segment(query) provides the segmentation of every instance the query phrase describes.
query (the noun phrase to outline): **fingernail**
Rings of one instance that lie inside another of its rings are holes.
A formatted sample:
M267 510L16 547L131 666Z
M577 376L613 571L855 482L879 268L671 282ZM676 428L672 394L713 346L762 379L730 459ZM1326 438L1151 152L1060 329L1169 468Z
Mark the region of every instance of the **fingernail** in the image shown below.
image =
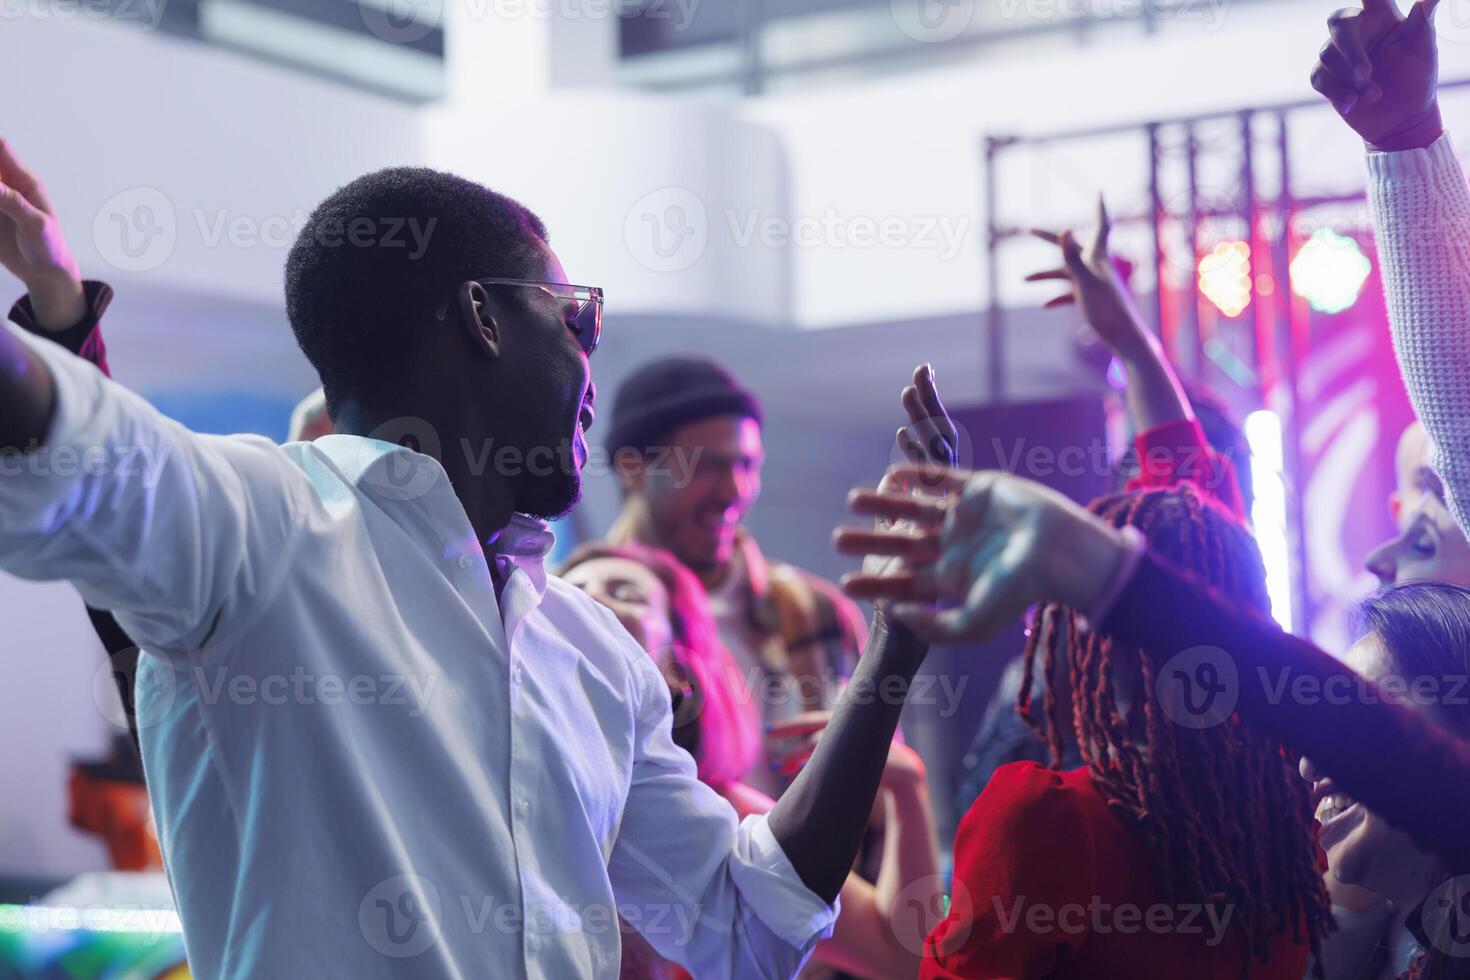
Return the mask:
M925 369L927 378L932 382L935 377L935 372L931 363L926 362Z

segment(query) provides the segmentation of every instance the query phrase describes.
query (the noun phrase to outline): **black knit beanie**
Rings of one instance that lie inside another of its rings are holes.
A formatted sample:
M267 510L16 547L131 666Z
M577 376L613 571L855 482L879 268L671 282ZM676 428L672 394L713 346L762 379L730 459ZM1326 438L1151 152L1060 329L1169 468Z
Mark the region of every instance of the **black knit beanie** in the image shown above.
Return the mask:
M652 362L635 371L619 388L614 397L611 422L605 444L610 455L628 447L643 452L667 439L678 428L719 415L737 415L752 418L760 425L763 416L757 398L737 382L723 367L708 359L675 355Z

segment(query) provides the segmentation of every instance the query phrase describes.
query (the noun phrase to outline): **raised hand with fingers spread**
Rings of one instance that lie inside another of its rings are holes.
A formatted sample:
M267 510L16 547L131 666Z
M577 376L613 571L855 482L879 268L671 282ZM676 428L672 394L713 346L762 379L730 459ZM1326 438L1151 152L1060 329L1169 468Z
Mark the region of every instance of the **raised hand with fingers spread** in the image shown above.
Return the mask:
M843 587L855 597L893 601L892 615L927 639L943 641L983 641L1020 616L1029 605L1045 599L1083 610L1091 609L1104 594L1130 548L1124 536L1059 493L1033 481L998 471L947 472L941 480L947 496L935 500L881 491L855 490L849 500L854 512L910 522L908 526L892 530L839 529L834 540L843 553L887 556L901 560L900 567L875 576L866 572L844 578ZM901 466L891 473L899 480L933 479L933 472ZM932 604L945 597L963 600L959 607L937 611Z
M29 294L38 325L45 329L65 329L85 316L87 304L77 264L66 243L56 218L54 209L40 182L16 157L8 142L0 139L0 265L21 280Z
M1141 346L1145 346L1148 332L1114 265L1109 249L1111 221L1101 194L1098 199L1097 216L1098 225L1089 248L1085 250L1072 229L1057 233L1033 228L1032 235L1060 247L1064 266L1027 275L1026 282L1061 280L1070 283L1071 290L1044 303L1046 308L1077 304L1104 344L1120 357L1134 353Z
M1407 14L1401 13L1394 0L1363 0L1362 8L1343 8L1329 17L1329 37L1311 74L1311 85L1331 102L1340 115L1374 150L1395 151L1429 146L1443 131L1437 97L1438 66L1433 14L1439 0L1414 0Z
M1072 230L1056 233L1034 228L1032 234L1061 248L1063 266L1027 275L1027 282L1066 281L1072 289L1046 302L1047 308L1076 304L1088 323L1119 361L1128 377L1127 397L1135 431L1141 433L1165 423L1193 418L1189 403L1156 338L1146 326L1113 263L1108 244L1112 225L1102 196L1098 196L1097 229L1089 248L1085 251Z

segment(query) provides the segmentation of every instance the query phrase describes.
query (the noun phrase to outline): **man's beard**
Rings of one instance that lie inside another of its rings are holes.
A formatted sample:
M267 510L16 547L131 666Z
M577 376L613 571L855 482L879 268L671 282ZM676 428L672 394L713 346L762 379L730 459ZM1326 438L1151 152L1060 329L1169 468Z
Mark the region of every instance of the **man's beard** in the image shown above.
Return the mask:
M528 477L518 489L516 496L516 510L528 516L547 521L556 520L567 515L582 498L582 480L579 472L567 472L558 468L551 473Z

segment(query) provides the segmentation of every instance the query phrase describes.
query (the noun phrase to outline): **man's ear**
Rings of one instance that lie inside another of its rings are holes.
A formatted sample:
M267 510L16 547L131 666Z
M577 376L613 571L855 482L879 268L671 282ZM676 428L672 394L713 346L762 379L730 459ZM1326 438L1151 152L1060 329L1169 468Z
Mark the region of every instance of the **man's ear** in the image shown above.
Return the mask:
M474 348L490 358L497 358L500 353L501 334L499 325L493 314L487 292L480 283L472 280L462 283L457 293L452 320L465 331Z
M615 473L620 487L624 494L634 494L642 490L647 474L647 461L643 454L632 448L625 447L615 452L613 460Z

